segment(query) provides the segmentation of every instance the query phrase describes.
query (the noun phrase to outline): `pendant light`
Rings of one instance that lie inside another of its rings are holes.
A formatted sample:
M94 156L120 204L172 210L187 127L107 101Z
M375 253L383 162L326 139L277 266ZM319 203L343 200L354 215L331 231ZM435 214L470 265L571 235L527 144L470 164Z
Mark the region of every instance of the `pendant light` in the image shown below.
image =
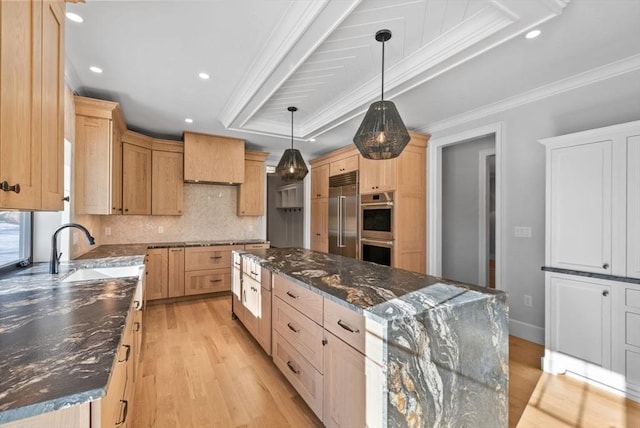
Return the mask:
M382 44L382 81L381 100L371 104L353 140L360 152L365 158L377 160L390 159L399 156L411 138L393 102L384 100L384 52L385 42L391 38L391 30L384 29L376 32L375 39Z
M293 148L293 113L298 109L292 106L286 109L291 112L291 148L285 150L276 168L276 173L286 182L295 182L300 181L307 175L308 170L299 150Z

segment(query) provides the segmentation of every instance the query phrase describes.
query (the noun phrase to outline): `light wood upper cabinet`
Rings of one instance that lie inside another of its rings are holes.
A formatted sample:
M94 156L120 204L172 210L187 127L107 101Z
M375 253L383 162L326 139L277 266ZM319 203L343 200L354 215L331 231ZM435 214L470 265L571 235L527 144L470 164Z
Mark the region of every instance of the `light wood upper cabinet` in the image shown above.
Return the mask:
M359 162L358 155L355 154L350 156L340 159L333 161L329 164L329 175L332 176L346 173L359 170Z
M4 190L0 192L0 208L46 210L62 210L63 125L64 4L60 1L2 1L0 5L0 124L0 181Z
M128 143L123 143L122 152L122 161L123 207L125 215L151 215L151 150Z
M245 157L244 140L233 138L189 132L184 132L184 180L196 182L227 183L243 183L245 176Z
M244 181L238 188L238 199L237 216L263 216L265 213L265 207L266 177L265 163L268 153L263 152L245 151L245 176Z
M361 157L360 162L360 182L359 189L361 194L371 193L394 190L396 182L395 179L397 159L381 160L372 160Z
M326 198L329 196L329 176L330 168L329 164L325 164L314 167L312 165L311 174L311 199Z
M75 96L74 100L76 113L76 134L73 152L73 180L72 199L76 213L85 214L123 214L122 199L122 135L126 128L118 104L111 102Z
M152 215L182 215L183 205L183 154L179 152L170 152L153 150L152 157Z
M43 1L42 28L42 209L59 211L64 209L63 204L64 154L64 13L64 7L60 1Z

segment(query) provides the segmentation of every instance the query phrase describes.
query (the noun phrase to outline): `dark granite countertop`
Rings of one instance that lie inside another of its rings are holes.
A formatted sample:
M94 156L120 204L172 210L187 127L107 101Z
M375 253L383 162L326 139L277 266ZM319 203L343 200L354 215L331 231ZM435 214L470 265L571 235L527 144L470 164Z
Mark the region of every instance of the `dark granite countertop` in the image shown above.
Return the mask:
M94 400L104 396L106 388L138 281L137 277L117 278L71 282L60 282L77 268L129 266L143 265L144 255L76 261L61 264L59 275L48 275L48 263L39 263L0 279L0 424Z
M76 259L87 259L118 256L137 255L145 255L147 249L164 248L197 247L231 245L260 244L269 242L265 240L246 240L240 241L219 240L215 241L198 241L176 242L145 243L127 244L112 244L102 245L80 256Z
M640 284L640 278L634 278L603 274L599 273L588 272L554 267L542 266L541 270L549 272L559 273L600 279L614 281L630 283L636 284Z
M505 295L503 291L459 283L453 281L335 255L298 248L272 248L268 249L242 251L244 255L257 259L262 266L276 273L284 275L303 287L310 289L338 303L383 322L405 316L409 316L438 307L488 298L498 295Z

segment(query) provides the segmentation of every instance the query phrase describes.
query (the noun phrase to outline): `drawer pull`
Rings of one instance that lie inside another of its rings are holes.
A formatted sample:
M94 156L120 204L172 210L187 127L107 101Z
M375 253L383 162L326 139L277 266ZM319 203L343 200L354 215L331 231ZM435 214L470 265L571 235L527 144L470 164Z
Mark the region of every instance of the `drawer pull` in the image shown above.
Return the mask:
M602 292L602 294L605 298L606 297L609 295L609 291L606 291L606 290Z
M140 301L136 300L133 303L135 304L133 305L135 310L139 310L141 307L142 306Z
M608 263L604 263L603 265L603 269L605 269L605 270L609 268L609 264Z
M13 185L8 185L10 184L6 181L2 181L0 184L0 189L5 192L12 191L16 193L20 193L21 188L20 184L17 183Z
M210 259L220 259L223 257L221 256L211 256Z
M287 291L286 294L291 297L291 298L296 299L299 297L289 291Z
M295 328L296 327L294 327L289 323L287 323L288 328L295 333L299 333L300 330Z
M116 361L119 363L122 363L128 361L130 354L131 346L129 345L122 345L125 349L126 347L125 358L121 360Z
M211 283L221 282L223 280L219 279L215 279L217 280L210 280Z
M121 414L122 418L118 421L116 422L115 426L119 426L123 425L126 421L127 416L128 412L128 401L126 400L120 400L121 406L122 404L121 410Z
M354 330L349 326L346 324L341 321L343 320L338 320L337 323L339 326L348 331L352 333L358 333L360 332L359 329Z
M136 322L135 321L133 330L136 332L140 331L140 322Z
M287 365L292 372L297 375L300 374L300 370L295 369L293 365L292 366L291 361L287 361Z

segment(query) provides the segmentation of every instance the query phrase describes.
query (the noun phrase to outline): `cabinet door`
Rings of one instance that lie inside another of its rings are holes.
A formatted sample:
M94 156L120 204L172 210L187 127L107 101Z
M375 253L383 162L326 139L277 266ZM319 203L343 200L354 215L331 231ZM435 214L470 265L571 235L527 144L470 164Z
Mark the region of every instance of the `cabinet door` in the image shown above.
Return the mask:
M111 137L112 133L111 120L108 119L76 115L76 134L74 148L74 196L75 212L85 214L109 214L113 213L111 201L109 199L110 192L111 172L109 162L104 161L111 157Z
M550 262L553 267L600 273L610 273L612 269L611 249L612 245L612 143L610 140L559 148L551 150L549 179L550 199L549 215L550 229Z
M317 167L312 168L311 173L311 199L325 198L329 198L329 165L325 164Z
M123 143L122 157L123 161L123 206L125 215L151 215L151 150L149 149L126 143Z
M166 298L168 297L168 251L165 247L158 249L148 249L145 261L146 268L145 289L145 299L150 300Z
M606 368L611 368L611 306L610 287L606 285L564 277L550 276L548 280L548 302L549 312L550 346L551 350L569 355Z
M325 330L326 339L324 349L324 400L323 424L328 428L335 427L345 428L366 426L366 371L365 356L332 334Z
M244 140L210 135L184 132L184 176L186 181L199 181L221 183L243 183L245 175L244 167L245 151Z
M42 15L42 135L42 209L49 210L63 210L64 146L64 14L64 4L60 1L44 1Z
M245 163L245 171L244 182L238 187L238 199L237 216L263 216L265 213L264 205L266 178L265 167L264 162L248 160Z
M177 297L185 295L185 252L184 248L170 248L168 251L168 297Z
M183 205L183 154L176 152L167 152L154 150L152 156L152 215L182 215Z
M627 138L627 252L626 277L640 278L640 136L637 135Z
M42 130L40 121L41 74L41 28L42 16L41 3L29 1L1 1L0 6L0 177L0 182L7 182L8 186L19 186L19 192L11 190L0 192L0 207L22 209L39 209L41 205L41 146Z
M353 155L330 163L330 176L342 174L349 172L358 170L358 155Z
M395 190L396 159L380 160L372 160L361 157L360 160L360 193L369 193L381 191Z
M328 252L328 198L324 198L320 199L311 199L311 249L317 251Z

